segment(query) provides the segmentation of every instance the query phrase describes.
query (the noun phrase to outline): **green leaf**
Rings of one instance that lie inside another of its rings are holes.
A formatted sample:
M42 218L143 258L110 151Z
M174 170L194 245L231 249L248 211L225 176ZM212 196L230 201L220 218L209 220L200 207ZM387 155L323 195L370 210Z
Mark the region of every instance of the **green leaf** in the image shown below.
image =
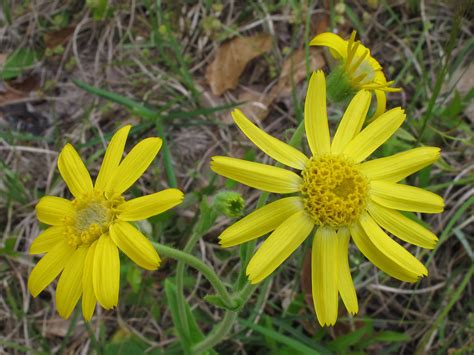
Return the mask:
M180 320L177 302L176 289L176 285L169 279L165 279L165 292L169 309L171 313L172 319L184 350L186 354L191 354L191 349L193 345L204 339L204 336L197 324L197 323L188 304L185 304L185 309L187 314L188 320L189 329L186 330ZM186 334L190 334L190 338L187 337Z
M108 6L108 0L86 0L86 5L91 9L94 19L94 20L99 21L105 18L107 14Z
M263 335L264 336L272 339L279 343L283 344L291 348L299 354L312 355L320 354L321 353L305 345L294 339L284 335L272 329L267 328L239 318L239 322L245 326Z
M90 93L127 107L132 113L149 120L155 121L158 116L158 112L151 109L133 100L128 98L109 91L91 86L86 83L76 79L72 79L73 83L80 88Z
M138 268L133 266L134 267L130 267L127 271L126 278L132 289L134 293L138 293L140 291L140 287L142 283L142 273Z
M373 329L372 322L367 321L363 327L356 330L350 333L337 337L336 339L329 343L329 348L337 352L346 353L350 350L350 347L355 345L361 341L364 336L369 336L373 333Z
M26 69L34 64L38 60L38 56L37 52L26 48L20 48L9 55L6 61L4 66L0 72L0 79L7 80L12 79L17 77Z
M373 342L386 342L390 343L397 342L407 342L411 340L411 337L406 334L398 332L392 331L384 331L374 335L376 336L372 339L376 340Z
M218 307L226 310L235 311L240 311L240 309L245 305L240 302L234 307L231 307L227 305L223 301L220 296L216 295L207 295L203 297L205 301Z

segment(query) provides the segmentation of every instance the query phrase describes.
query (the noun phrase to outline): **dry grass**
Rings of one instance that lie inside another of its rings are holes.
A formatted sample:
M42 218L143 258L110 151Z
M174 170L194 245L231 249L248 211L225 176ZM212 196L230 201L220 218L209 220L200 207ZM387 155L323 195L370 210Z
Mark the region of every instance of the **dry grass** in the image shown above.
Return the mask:
M332 8L319 3L309 7L296 2L237 2L225 0L214 6L209 2L166 2L158 11L152 1L113 2L111 13L102 21L93 20L92 11L78 1L34 1L28 2L2 1L4 12L0 16L0 56L24 47L42 52L39 59L18 79L0 83L0 320L0 353L41 353L134 352L163 350L178 353L176 333L164 299L163 280L174 274L175 262L168 259L157 273L139 272L130 262L123 261L120 304L116 311L98 311L90 324L84 323L78 311L69 321L60 319L54 308L54 287L49 287L35 300L27 292L26 280L36 259L28 255L29 246L40 230L33 208L43 194L64 196L68 193L56 170L57 153L66 142L74 142L94 174L98 169L105 143L116 128L130 122L136 126L131 141L157 134L155 124L130 113L124 108L84 92L70 81L74 78L160 109L179 186L189 194L184 204L173 213L147 223L155 239L182 248L198 210L198 199L222 189L223 180L213 178L208 165L211 155L224 154L249 157L264 163L266 158L252 147L228 122L229 108L211 112L210 107L236 103L242 91L271 92L285 61L317 32L334 26L339 33L348 34L353 27L403 92L390 95L389 107L404 106L409 116L403 131L387 143L383 153L392 153L416 145L419 137L423 145L442 146L442 161L411 178L410 182L440 193L446 200L446 210L443 214L423 217L441 239L435 251L409 248L429 266L430 276L415 285L401 283L376 270L353 248L351 258L361 311L354 319L342 314L336 328L320 330L302 291L300 277L307 246L293 255L270 281L261 286L240 317L253 320L268 329L304 342L315 342L333 351L425 353L473 353L473 285L465 280L472 273L473 217L473 117L468 108L472 97L472 2L400 1L362 1L350 1ZM219 97L213 96L205 79L205 71L221 42L239 35L249 35L264 31L273 35L273 49L249 63L236 88ZM271 104L267 118L261 124L268 132L287 139L301 117L306 85L304 81L291 85ZM229 281L240 268L238 249L222 250L217 246L216 236L230 221L221 217L194 251ZM239 323L233 336L217 347L218 353L287 353L289 348ZM213 290L197 273L186 278L187 297L205 333L221 318L223 312L201 299ZM153 165L131 194L162 189L168 185L161 160ZM247 210L252 211L259 194L254 190L234 186L246 196ZM339 119L342 108L332 107L329 111L334 124ZM458 25L460 30L454 38L450 35ZM459 13L462 6L468 6L466 13Z

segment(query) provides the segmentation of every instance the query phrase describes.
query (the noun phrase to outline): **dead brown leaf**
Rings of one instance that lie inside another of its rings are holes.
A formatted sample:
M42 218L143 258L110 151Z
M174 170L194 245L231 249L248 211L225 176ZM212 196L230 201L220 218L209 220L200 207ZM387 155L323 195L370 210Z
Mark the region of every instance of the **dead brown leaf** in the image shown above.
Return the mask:
M36 91L39 87L39 77L32 75L24 78L23 80L19 81L18 80L14 81L2 82L0 85L0 107L6 105L19 101L29 96L31 92Z
M206 79L210 86L213 94L218 96L230 89L234 89L237 85L239 79L247 64L253 59L271 49L272 43L272 35L265 33L261 33L254 36L248 37L237 37L223 44L217 51L216 56L211 64L207 67L206 74Z
M75 27L67 27L59 30L47 33L44 34L44 38L45 46L48 48L53 49L57 47L58 46L63 45L69 40L73 33L75 29Z

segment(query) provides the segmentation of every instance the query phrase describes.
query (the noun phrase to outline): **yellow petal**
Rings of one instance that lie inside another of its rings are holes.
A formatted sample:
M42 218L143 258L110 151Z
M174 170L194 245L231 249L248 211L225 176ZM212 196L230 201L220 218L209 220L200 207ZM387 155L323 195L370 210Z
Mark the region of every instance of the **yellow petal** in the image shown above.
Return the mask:
M361 226L357 222L350 226L351 235L355 243L358 248L372 264L392 277L402 281L411 282L415 282L418 280L418 276L412 272L406 270L406 268L401 267L391 259L384 254L373 244Z
M95 188L101 191L105 190L108 182L111 178L113 174L118 167L122 158L126 142L131 126L127 125L118 130L113 136L106 150L104 158L96 180L95 184Z
M38 220L43 223L51 225L61 225L64 223L63 218L69 216L75 216L75 210L71 201L59 197L51 196L46 196L41 198L35 208Z
M58 166L60 173L69 189L74 197L79 198L84 194L92 192L93 188L92 180L88 171L81 159L79 155L71 144L67 144L60 153L58 160Z
M382 115L369 125L349 142L346 146L343 153L355 162L359 162L365 159L389 138L390 138L401 125L405 119L406 116L404 112L401 108L395 108L388 111Z
M251 259L247 267L246 272L251 283L254 284L260 282L268 276L290 256L298 246L302 244L313 228L313 222L304 210L296 213L284 221L272 233L263 243Z
M298 175L291 171L276 167L229 157L216 156L212 157L211 168L214 172L227 178L235 180L251 187L266 191L277 193L288 193L297 192L302 182L302 178Z
M70 315L74 309L82 293L82 280L84 268L84 263L88 247L78 247L66 265L58 281L56 292L56 304L57 310L60 316L65 319L69 318Z
M94 290L93 283L94 257L97 244L97 240L90 245L88 249L84 264L84 269L82 281L83 292L82 299L82 310L83 316L86 321L89 321L92 317L95 310L97 301Z
M221 246L224 247L230 247L255 239L272 231L278 227L282 222L297 212L303 210L302 202L300 197L286 197L278 200L262 207L253 212L227 228L219 237Z
M309 45L312 46L322 46L330 48L335 51L339 58L347 58L347 41L335 34L330 32L326 32L318 35L312 39Z
M402 240L421 247L429 249L433 249L438 241L436 235L418 223L392 209L386 208L374 202L368 203L368 210L370 214L377 223L386 230L388 231Z
M137 198L127 201L118 207L118 218L124 221L132 221L143 220L161 213L174 207L182 202L184 195L180 190L173 188L172 189L168 189L152 194Z
M359 165L358 169L367 176L370 180L383 180L391 182L397 182L412 174L433 163L440 157L440 149L436 147L420 147L386 157L365 162Z
M118 303L120 276L120 264L119 253L117 247L108 234L104 234L98 239L96 249L94 254L93 273L93 285L95 294L101 306L106 309L114 308Z
M301 170L305 168L308 158L301 152L295 148L273 137L262 130L252 123L240 110L237 109L232 112L232 116L235 122L243 133L259 148L268 155L282 164Z
M444 200L439 196L429 191L416 187L384 181L371 181L370 186L370 198L374 201L385 207L406 211L430 213L439 213L443 211L444 207Z
M309 146L313 155L318 155L330 153L330 140L326 104L326 82L324 74L320 69L319 71L313 73L310 79L305 102L304 115L305 125L305 129Z
M376 97L376 108L374 113L372 117L370 117L369 122L371 122L377 118L385 112L386 108L386 100L387 102L386 93L382 90L374 90L374 93Z
M358 311L358 301L350 270L348 259L348 251L349 247L350 233L347 228L340 228L337 233L338 244L337 259L338 264L337 268L338 272L338 289L344 304L348 312L355 315Z
M68 245L65 239L59 243L44 256L41 259L33 269L28 280L28 288L31 294L35 297L49 285L63 269L73 254L75 249Z
M332 154L338 154L342 153L347 144L359 133L366 118L367 113L370 106L371 98L371 93L365 90L359 90L351 101L348 106L339 125L332 142L331 151Z
M110 227L110 235L113 241L120 249L123 252L133 261L142 268L149 270L155 270L159 267L160 259L155 249L149 240L139 231L129 223L121 221L118 221Z
M365 212L360 218L360 224L373 244L379 251L393 262L399 269L404 270L405 273L410 274L410 273L415 277L422 277L428 275L428 271L424 265L404 248L389 237L371 217Z
M313 240L311 261L312 285L312 290L314 306L318 320L321 326L330 326L334 325L337 319L338 311L338 240L335 230L329 227L319 227Z
M155 137L145 139L138 143L127 155L116 169L111 174L109 181L107 182L106 191L112 193L121 194L134 184L137 179L143 174L155 158L161 147L163 141L159 138Z
M53 247L64 239L64 227L60 226L54 226L47 229L40 234L33 242L30 247L29 254L41 254L50 251Z

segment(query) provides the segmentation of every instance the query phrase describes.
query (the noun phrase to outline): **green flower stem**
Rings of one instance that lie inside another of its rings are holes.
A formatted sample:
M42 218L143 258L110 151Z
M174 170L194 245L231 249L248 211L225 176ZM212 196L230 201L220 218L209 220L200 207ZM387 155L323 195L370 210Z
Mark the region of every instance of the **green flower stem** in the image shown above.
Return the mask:
M193 346L192 349L193 353L200 354L206 351L211 349L218 344L227 336L236 320L238 315L238 311L232 311L228 310L225 313L221 322L216 326L214 328L208 336L198 343ZM259 285L247 283L245 287L241 290L233 295L232 296L232 301L242 305L246 303L258 286Z
M217 275L212 268L199 259L188 253L183 251L154 242L151 242L159 254L172 258L183 264L187 264L202 273L211 284L218 294L226 304L231 305L235 305L235 302L227 290L224 284Z
M210 334L204 339L192 347L192 354L201 354L208 350L212 349L216 345L221 342L230 331L237 318L239 312L233 311L226 311L221 321L218 325L214 327Z

